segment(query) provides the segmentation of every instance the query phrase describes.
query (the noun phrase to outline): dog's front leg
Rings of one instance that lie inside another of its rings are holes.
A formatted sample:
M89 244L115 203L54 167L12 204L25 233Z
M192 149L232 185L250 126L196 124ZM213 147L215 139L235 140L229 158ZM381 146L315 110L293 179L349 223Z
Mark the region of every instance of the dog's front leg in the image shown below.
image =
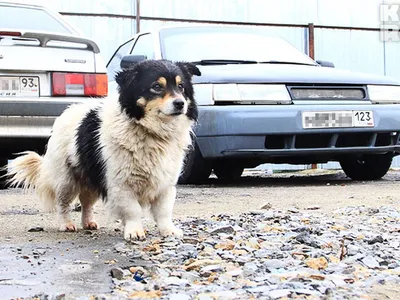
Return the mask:
M178 228L173 224L172 219L173 210L176 196L176 190L175 186L171 186L154 201L151 205L151 210L152 214L162 236L171 236L171 235L179 237L183 236L182 230Z
M110 201L114 212L121 217L124 227L124 237L126 241L135 240L143 240L145 236L144 230L142 224L142 208L132 191L128 189L126 190L121 190L119 189L111 191L107 197L107 201Z

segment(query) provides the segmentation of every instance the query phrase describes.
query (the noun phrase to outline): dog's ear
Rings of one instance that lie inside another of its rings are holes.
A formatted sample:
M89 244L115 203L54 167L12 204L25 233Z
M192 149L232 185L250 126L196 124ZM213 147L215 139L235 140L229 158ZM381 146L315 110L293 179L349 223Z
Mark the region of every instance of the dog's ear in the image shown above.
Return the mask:
M180 68L184 75L187 80L186 81L184 93L185 94L187 98L191 100L189 104L187 114L186 114L188 118L194 121L197 121L198 117L198 110L196 102L194 96L194 90L191 81L191 79L193 75L201 76L201 72L195 64L186 62L176 62L176 65Z
M116 74L115 79L118 85L119 95L119 101L121 108L129 117L133 119L140 120L144 115L144 109L136 103L140 96L136 94L135 83L139 75L139 68L137 65L133 65L133 66L127 69L123 69Z
M126 69L121 69L123 70L117 72L115 76L115 79L117 83L119 86L120 90L124 90L125 89L134 81L137 74L137 70L136 70L135 66L130 67L132 68Z
M199 76L201 76L201 73L199 69L195 64L187 62L176 62L176 64L184 73L188 73L190 76L190 77L194 75Z

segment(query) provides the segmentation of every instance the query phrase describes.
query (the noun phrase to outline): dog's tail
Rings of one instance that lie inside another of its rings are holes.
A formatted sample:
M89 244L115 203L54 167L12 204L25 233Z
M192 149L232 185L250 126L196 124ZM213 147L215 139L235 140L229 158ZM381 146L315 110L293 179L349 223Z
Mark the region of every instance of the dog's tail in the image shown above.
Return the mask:
M32 190L36 188L38 184L39 176L41 171L42 161L43 158L38 154L34 152L30 151L19 153L24 155L18 157L11 162L7 167L7 182L10 186L15 187L19 186L26 190Z
M35 191L38 196L43 200L46 209L53 212L55 208L55 193L48 180L43 180L45 177L43 167L43 157L36 153L31 151L26 151L21 153L22 155L13 160L7 167L7 184L11 187L21 187L25 192L30 191Z

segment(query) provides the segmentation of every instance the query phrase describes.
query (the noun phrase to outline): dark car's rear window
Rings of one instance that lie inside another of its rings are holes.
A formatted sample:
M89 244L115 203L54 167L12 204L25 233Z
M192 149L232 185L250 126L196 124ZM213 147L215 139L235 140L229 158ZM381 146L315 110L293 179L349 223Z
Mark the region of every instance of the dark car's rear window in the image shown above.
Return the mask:
M0 28L21 30L42 31L54 32L58 33L71 34L72 32L61 23L52 16L45 11L40 9L26 7L12 6L8 6L0 5Z

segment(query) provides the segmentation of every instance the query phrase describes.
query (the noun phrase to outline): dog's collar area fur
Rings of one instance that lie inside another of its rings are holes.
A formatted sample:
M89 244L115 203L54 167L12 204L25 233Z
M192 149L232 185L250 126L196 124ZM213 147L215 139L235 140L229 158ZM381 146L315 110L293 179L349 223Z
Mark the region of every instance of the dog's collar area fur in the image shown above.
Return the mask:
M178 116L170 116L172 119L165 123L165 118L156 118L159 119L163 119L163 121L155 121L154 118L151 120L145 117L139 120L132 120L131 124L134 126L138 126L147 134L154 138L166 141L170 140L174 137L182 132L188 131L195 122L187 118L183 113Z

